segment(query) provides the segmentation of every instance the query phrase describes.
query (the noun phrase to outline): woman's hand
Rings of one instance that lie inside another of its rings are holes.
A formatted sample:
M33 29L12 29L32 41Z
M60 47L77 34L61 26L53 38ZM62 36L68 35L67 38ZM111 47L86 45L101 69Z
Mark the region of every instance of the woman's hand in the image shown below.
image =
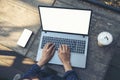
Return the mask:
M52 57L54 54L55 49L55 45L52 43L47 43L44 47L42 52L42 56L40 60L41 61L37 61L39 62L37 63L40 67L47 63Z
M64 66L65 71L73 70L72 69L70 62L70 50L68 46L66 45L61 45L58 50L58 55Z

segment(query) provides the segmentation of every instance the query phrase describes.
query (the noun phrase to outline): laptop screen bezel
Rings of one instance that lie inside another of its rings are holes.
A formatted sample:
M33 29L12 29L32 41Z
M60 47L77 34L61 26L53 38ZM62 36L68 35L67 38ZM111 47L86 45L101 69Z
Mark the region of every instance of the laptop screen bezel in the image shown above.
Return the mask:
M39 5L38 7L40 19L40 22L42 31L49 32L62 33L72 34L81 35L85 35L85 36L89 35L90 27L92 16L92 12L94 12L90 9L85 9L73 8L60 7L47 6L43 6ZM88 30L88 34L82 34L76 33L64 32L57 31L45 30L43 29L42 20L41 14L40 11L40 7L53 8L68 9L80 10L84 10L91 11L89 23Z

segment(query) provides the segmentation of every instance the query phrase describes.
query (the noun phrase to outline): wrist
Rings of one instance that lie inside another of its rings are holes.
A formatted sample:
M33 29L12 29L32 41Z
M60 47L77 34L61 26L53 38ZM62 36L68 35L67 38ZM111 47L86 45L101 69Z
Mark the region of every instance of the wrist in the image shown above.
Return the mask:
M65 72L72 70L72 66L71 66L70 62L62 64L64 65Z
M41 60L37 62L37 65L41 67L44 66L44 62Z

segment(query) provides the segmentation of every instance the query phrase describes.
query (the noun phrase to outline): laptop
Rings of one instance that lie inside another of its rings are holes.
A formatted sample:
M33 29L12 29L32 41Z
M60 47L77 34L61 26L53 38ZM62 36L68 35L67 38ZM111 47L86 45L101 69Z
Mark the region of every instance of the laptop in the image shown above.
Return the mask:
M67 44L69 46L71 53L71 64L73 67L84 68L86 67L87 52L88 46L88 34L89 28L91 17L91 10L87 10L73 9L66 8L52 7L39 6L38 8L39 10L41 22L41 27L40 34L41 32L39 46L37 55L36 60L36 61L40 60L41 56L42 56L42 52L43 48L46 43L51 42L55 44L55 49L56 47L55 53L51 60L48 62L54 64L62 65L62 63L59 58L58 55L58 49L61 44Z

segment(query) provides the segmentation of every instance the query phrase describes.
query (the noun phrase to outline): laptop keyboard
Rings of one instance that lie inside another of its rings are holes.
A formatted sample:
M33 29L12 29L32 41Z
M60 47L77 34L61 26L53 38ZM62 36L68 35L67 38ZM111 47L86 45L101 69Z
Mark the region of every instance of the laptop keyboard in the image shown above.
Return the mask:
M55 37L43 36L41 48L43 49L44 45L49 42L56 44L55 45L55 49L58 50L58 49L61 44L65 44L69 46L71 52L77 53L84 54L85 50L85 46L86 42L85 40L76 40L72 39L60 38Z

